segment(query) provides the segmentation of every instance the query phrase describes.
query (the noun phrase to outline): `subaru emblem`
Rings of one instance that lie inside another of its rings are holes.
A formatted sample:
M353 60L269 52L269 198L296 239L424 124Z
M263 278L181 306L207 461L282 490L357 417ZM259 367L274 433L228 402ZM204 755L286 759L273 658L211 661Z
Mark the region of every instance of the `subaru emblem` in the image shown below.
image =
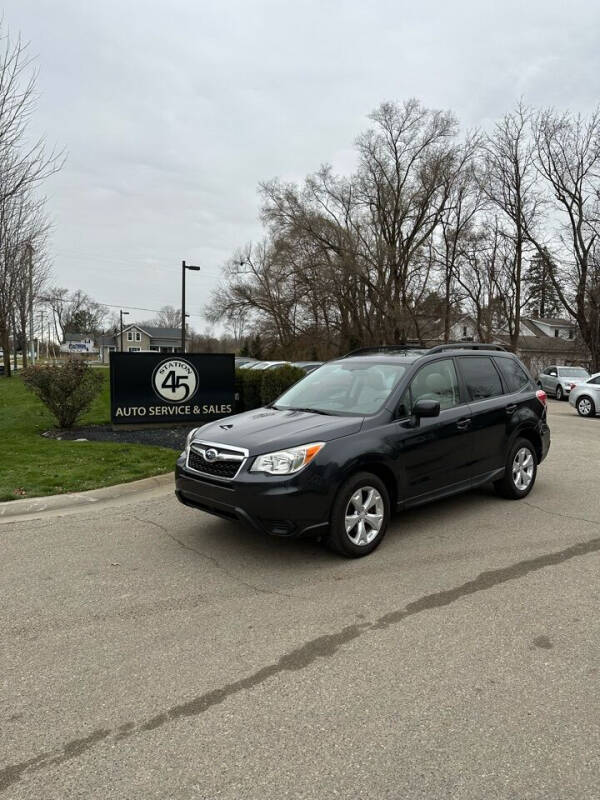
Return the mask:
M218 453L214 448L211 448L205 451L205 460L208 462L213 462L217 459Z

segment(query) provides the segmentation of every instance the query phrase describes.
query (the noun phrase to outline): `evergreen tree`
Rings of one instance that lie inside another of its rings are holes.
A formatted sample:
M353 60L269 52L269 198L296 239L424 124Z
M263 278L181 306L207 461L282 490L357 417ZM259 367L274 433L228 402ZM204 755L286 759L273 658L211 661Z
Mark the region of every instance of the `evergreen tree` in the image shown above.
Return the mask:
M552 267L549 254L536 253L531 260L525 279L527 290L527 302L525 308L532 316L541 318L558 316L564 311L557 291L550 274Z

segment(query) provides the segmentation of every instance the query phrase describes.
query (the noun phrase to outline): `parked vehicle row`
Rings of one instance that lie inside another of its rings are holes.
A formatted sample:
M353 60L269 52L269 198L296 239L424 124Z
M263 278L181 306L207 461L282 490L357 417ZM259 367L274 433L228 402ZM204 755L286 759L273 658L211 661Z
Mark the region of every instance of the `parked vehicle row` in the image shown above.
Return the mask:
M245 357L236 357L235 362L235 368L257 370L268 370L287 365L297 367L308 373L322 365L323 361L304 361L292 362L283 360L279 361L261 361Z
M528 495L535 483L538 466L547 454L550 444L545 392L538 388L517 357L496 346L441 345L431 348L380 348L355 352L332 361L306 375L270 405L210 423L191 431L176 467L176 495L182 503L231 520L243 521L262 532L279 536L317 536L346 557L366 556L382 542L392 513L491 482L502 496L518 500Z

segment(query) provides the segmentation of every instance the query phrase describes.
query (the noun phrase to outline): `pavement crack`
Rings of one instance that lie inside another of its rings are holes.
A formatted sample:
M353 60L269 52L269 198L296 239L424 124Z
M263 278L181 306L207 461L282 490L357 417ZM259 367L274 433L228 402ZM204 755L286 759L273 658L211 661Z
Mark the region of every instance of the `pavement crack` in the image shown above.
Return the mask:
M545 514L553 517L557 517L586 523L595 526L600 525L600 523L596 520L592 520L574 515L551 510L538 505L528 500L521 500L524 504Z
M139 522L155 526L180 546L185 549L192 552L211 563L233 581L259 594L276 595L292 599L306 600L307 598L303 596L282 592L276 589L260 587L241 578L229 570L215 557L203 552L196 548L186 543L174 535L162 524L154 520L149 520L133 515L133 519Z
M276 661L242 678L196 696L161 712L142 722L128 721L110 729L97 729L87 736L74 739L52 752L46 752L22 762L8 765L0 770L0 793L5 791L27 774L60 764L85 752L111 736L113 744L121 741L126 737L140 735L160 728L181 718L197 716L240 692L251 689L282 673L306 669L318 660L332 657L345 645L366 633L389 628L423 612L448 606L462 598L500 586L510 581L517 580L547 567L560 565L574 558L600 552L600 537L572 545L567 548L480 573L476 578L451 589L428 594L408 604L404 608L387 613L372 622L363 622L346 626L339 631L319 636L284 654Z

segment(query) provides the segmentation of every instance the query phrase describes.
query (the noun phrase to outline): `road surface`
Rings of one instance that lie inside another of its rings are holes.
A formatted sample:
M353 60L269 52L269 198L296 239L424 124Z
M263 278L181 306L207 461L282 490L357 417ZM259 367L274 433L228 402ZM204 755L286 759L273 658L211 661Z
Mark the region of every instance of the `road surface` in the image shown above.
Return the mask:
M599 798L600 786L600 419L580 420L568 405L550 402L553 448L527 501L509 502L484 489L396 517L383 545L366 560L344 561L313 542L270 539L179 505L170 493L45 519L0 524L0 798L136 800L331 798L478 798Z

